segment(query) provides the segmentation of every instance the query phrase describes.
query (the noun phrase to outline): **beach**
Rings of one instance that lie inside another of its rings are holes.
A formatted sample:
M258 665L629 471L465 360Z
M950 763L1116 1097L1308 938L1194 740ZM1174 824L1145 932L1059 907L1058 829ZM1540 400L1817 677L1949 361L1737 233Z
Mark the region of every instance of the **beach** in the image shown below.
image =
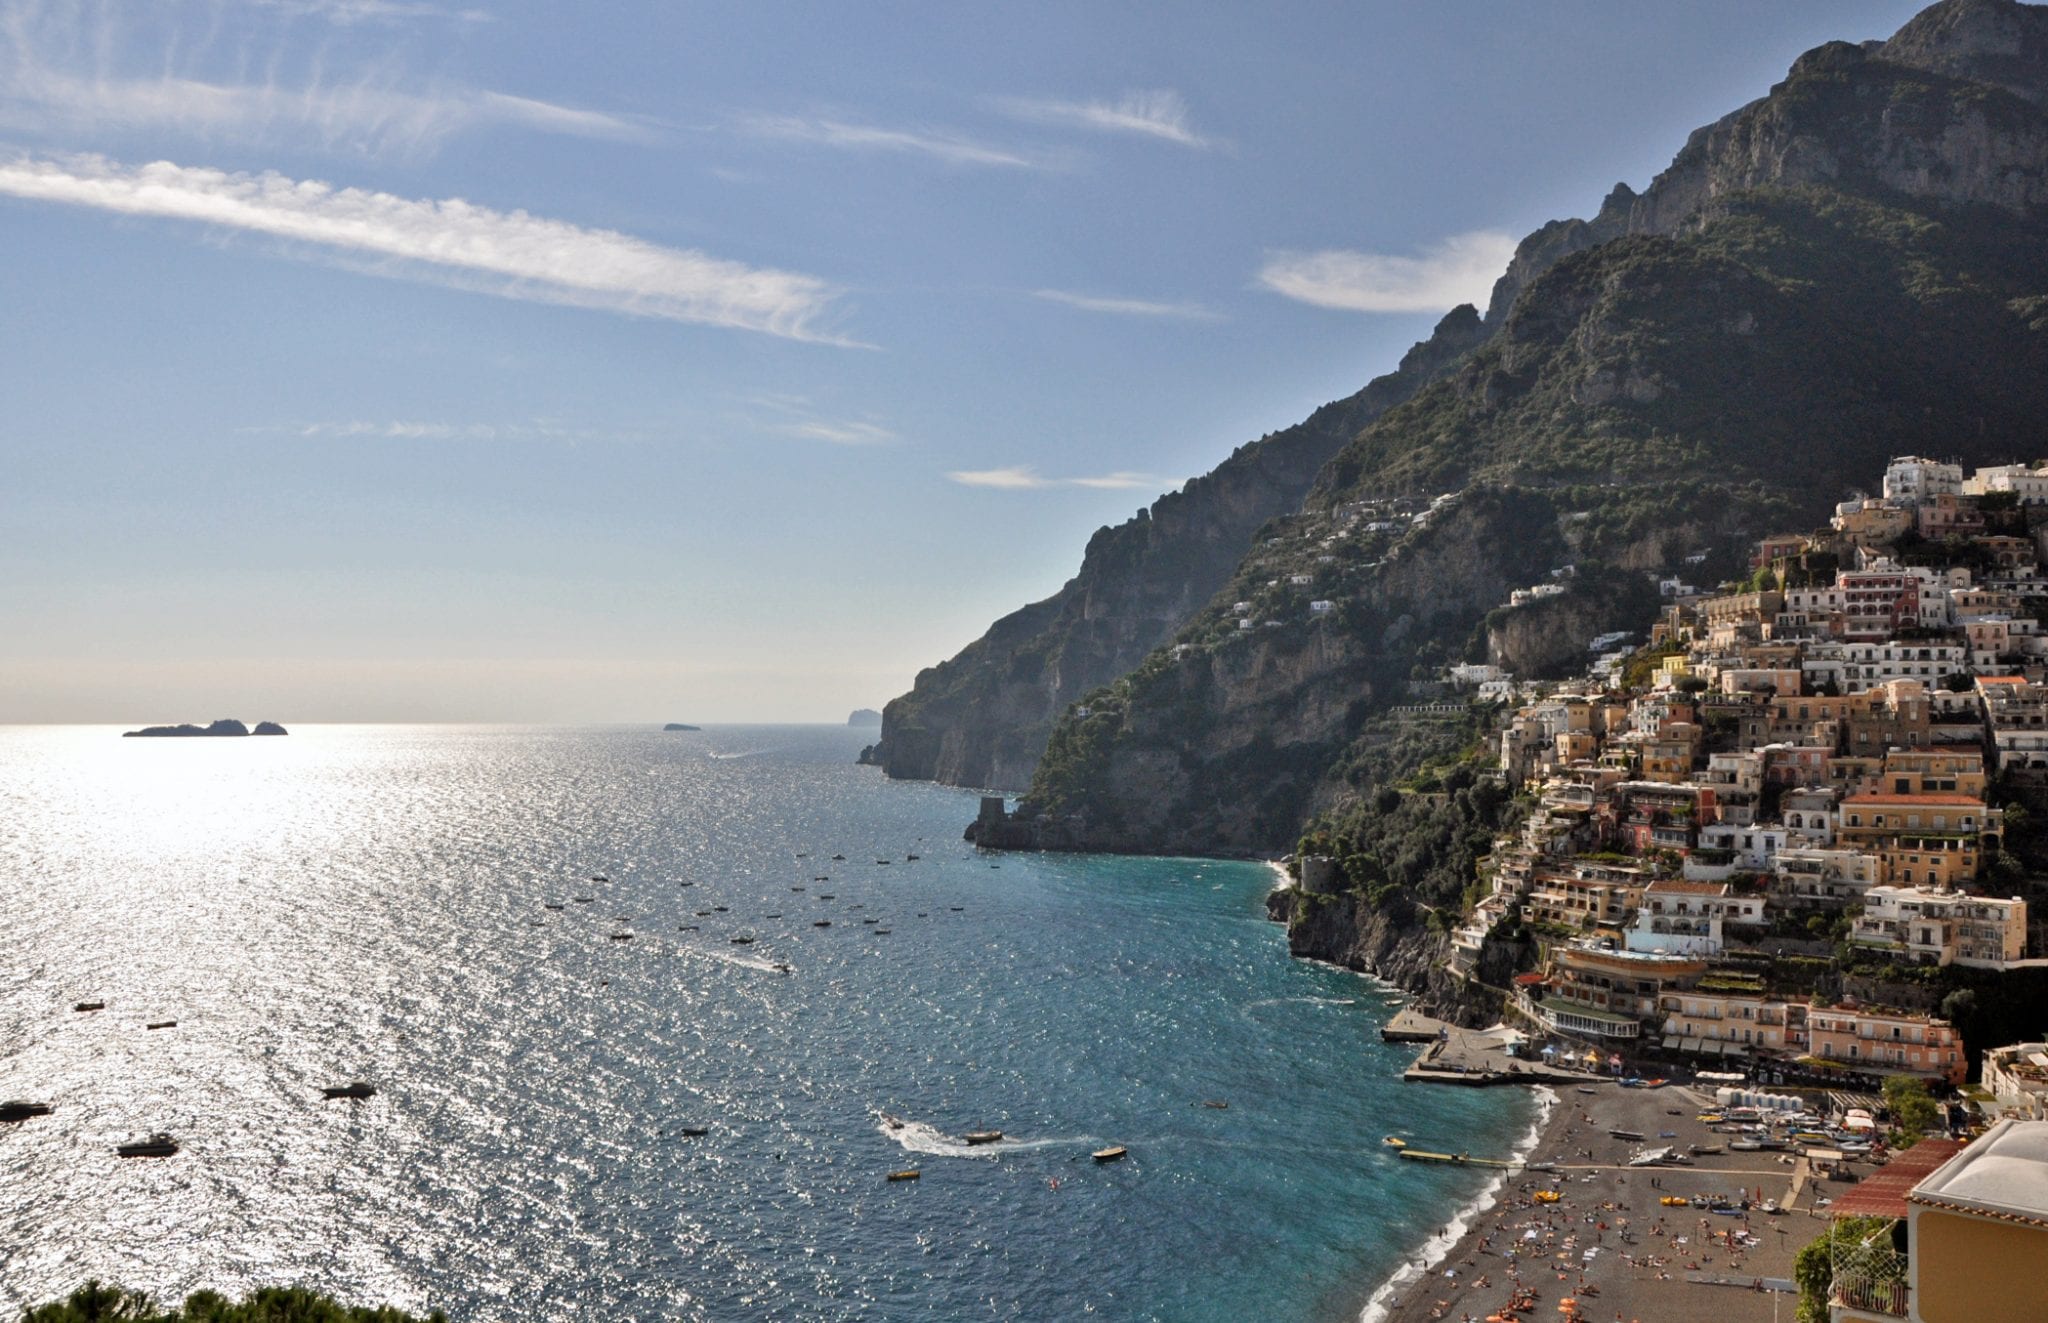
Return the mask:
M1376 1323L1483 1322L1517 1304L1525 1320L1582 1317L1592 1323L1734 1323L1792 1317L1790 1282L1795 1253L1822 1229L1810 1207L1817 1193L1805 1175L1804 1160L1773 1152L1701 1154L1688 1166L1628 1167L1628 1159L1646 1147L1720 1146L1728 1139L1697 1119L1714 1103L1712 1091L1674 1084L1640 1089L1592 1081L1561 1087L1528 1157L1532 1163L1555 1163L1555 1170L1510 1170L1489 1205L1468 1213L1464 1233L1434 1263L1411 1265L1365 1315ZM1747 1213L1663 1206L1661 1198L1706 1196L1752 1201ZM1770 1200L1790 1211L1766 1215L1759 1205ZM1611 1131L1631 1132L1644 1139L1616 1137Z

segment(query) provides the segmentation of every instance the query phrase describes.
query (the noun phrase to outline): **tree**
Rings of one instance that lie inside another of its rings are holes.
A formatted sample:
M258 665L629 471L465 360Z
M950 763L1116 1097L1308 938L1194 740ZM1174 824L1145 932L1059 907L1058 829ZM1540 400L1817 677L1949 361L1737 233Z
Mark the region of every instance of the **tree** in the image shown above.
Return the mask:
M1917 1142L1937 1121L1940 1114L1924 1080L1908 1076L1892 1076L1883 1081L1883 1093L1897 1142L1894 1147L1906 1148Z
M1848 1250L1860 1245L1885 1228L1887 1220L1873 1217L1851 1218L1835 1220L1829 1228L1801 1249L1794 1259L1793 1277L1799 1289L1796 1323L1826 1323L1830 1316L1828 1300L1833 1283L1836 1249Z

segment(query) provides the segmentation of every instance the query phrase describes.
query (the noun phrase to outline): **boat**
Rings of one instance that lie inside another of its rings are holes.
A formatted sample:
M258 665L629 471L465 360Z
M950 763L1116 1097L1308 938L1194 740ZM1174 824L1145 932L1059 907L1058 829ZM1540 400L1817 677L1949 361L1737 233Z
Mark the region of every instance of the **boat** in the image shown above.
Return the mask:
M1203 1100L1201 1105L1206 1108L1221 1110L1228 1109L1229 1105L1227 1101L1221 1100Z
M1725 1151L1721 1145L1707 1145L1695 1144L1689 1146L1689 1152L1696 1156L1720 1155Z
M687 1126L679 1129L679 1134L686 1137L703 1137L709 1134L709 1127Z
M96 1012L104 1009L107 1004L103 1001L87 1001L75 1003L73 1008L75 1012Z
M865 917L860 920L863 925L873 925L879 922L878 918L870 917Z
M895 1115L884 1112L881 1117L887 1129L894 1131L904 1129L905 1121Z
M789 889L793 892L803 892L806 888L801 885L791 885Z
M730 943L743 945L755 943L756 937L749 935L741 934L733 936L729 939Z
M611 934L609 940L616 942L630 941L634 939L634 934L627 932Z
M722 913L729 912L729 906L717 905L713 907L714 912Z
M822 900L832 900L836 898L835 893L819 893L818 898Z
M775 972L783 974L789 974L793 973L793 966L785 962L777 962L774 966Z
M890 935L892 931L891 929L877 927L872 931L877 935Z
M1000 1130L980 1130L966 1133L962 1135L963 1142L970 1146L979 1146L999 1142L1005 1137Z
M577 896L571 898L574 903L583 904L588 904L593 903L593 898L588 896Z
M846 857L842 854L835 854L830 857L834 861L844 861Z
M1760 1142L1752 1139L1730 1141L1727 1147L1732 1152L1748 1152L1761 1151L1763 1146Z
M827 928L831 926L831 921L827 920L819 920L814 922L812 926L819 928Z
M176 1027L178 1021L173 1019L151 1022L145 1025L147 1030L158 1030Z
M692 880L682 880L677 884L681 887L691 887L697 884Z
M365 1099L375 1096L377 1089L367 1082L355 1081L345 1085L323 1087L322 1092L325 1099Z
M886 1179L891 1182L918 1181L921 1176L921 1172L915 1168L889 1172Z
M1608 1131L1610 1137L1622 1140L1639 1142L1645 1139L1645 1135L1640 1132L1625 1129L1615 1128Z
M1538 1190L1533 1193L1532 1197L1535 1202L1549 1204L1560 1202L1562 1197L1561 1192L1554 1190Z
M874 862L880 866L886 866L891 865L892 861L885 859L878 859Z
M554 902L544 903L544 908L549 910L560 911L565 908L564 903Z
M963 912L964 907L960 906L952 906L948 908L952 912Z
M1106 1163L1120 1160L1126 1156L1128 1151L1125 1146L1114 1146L1094 1151L1091 1156L1096 1163Z
M609 883L609 878L604 875L593 875L588 879L594 882L605 883Z
M168 1157L175 1155L180 1149L179 1143L166 1133L159 1132L146 1139L117 1145L116 1152L122 1158Z
M1592 1087L1586 1086L1578 1086L1575 1091L1581 1094L1592 1095L1596 1094L1598 1090Z
M49 1115L54 1110L50 1104L15 1100L0 1102L0 1122L19 1122L35 1117Z
M1407 1141L1395 1136L1386 1136L1383 1141L1384 1145L1392 1148L1399 1149L1407 1147Z
M1681 1196L1666 1195L1660 1198L1660 1205L1668 1207L1684 1207L1689 1206L1689 1199Z
M917 861L921 859L921 855L914 854L907 854L905 857L906 862L911 861Z
M699 925L689 924L679 925L679 931L699 931Z

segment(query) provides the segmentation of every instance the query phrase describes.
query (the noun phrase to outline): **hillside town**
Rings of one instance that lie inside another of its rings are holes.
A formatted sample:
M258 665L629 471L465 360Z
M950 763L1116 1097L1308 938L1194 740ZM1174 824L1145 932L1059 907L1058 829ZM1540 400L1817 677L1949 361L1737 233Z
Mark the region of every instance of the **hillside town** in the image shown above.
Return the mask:
M1517 704L1499 734L1499 771L1531 808L1483 864L1478 897L1450 936L1454 972L1473 978L1489 941L1533 938L1539 967L1514 977L1510 1009L1544 1031L1711 1068L1719 1062L1783 1083L1903 1074L1950 1086L1966 1081L1966 1043L1938 1006L1895 1006L1845 993L1844 965L2003 972L2048 966L2048 953L2028 915L2026 871L2005 840L2026 813L2017 804L2048 781L2048 575L2048 464L1978 468L1904 456L1885 469L1881 497L1841 503L1826 530L1758 541L1747 580L1707 594L1669 577L1660 582L1665 607L1647 639L1608 635L1593 641L1594 667L1577 681L1533 684L1486 666L1453 667L1450 682ZM1988 1061L1982 1079L2023 1115L2044 1114L2041 1045L1975 1044ZM1517 596L1532 605L1553 594L1546 588Z

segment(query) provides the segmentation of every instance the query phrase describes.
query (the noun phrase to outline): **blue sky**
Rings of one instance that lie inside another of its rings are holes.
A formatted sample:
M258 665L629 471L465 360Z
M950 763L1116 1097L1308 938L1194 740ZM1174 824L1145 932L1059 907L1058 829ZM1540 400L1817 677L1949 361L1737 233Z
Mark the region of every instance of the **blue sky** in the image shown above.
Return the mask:
M1616 180L1642 187L1696 127L1761 94L1811 45L1890 34L1917 6L1885 0L1235 5L541 4L396 0L215 0L201 4L0 0L0 390L0 720L831 720L890 698L1005 612L1058 588L1093 530L1385 370L1456 301L1482 298L1515 239L1549 218L1589 214Z

